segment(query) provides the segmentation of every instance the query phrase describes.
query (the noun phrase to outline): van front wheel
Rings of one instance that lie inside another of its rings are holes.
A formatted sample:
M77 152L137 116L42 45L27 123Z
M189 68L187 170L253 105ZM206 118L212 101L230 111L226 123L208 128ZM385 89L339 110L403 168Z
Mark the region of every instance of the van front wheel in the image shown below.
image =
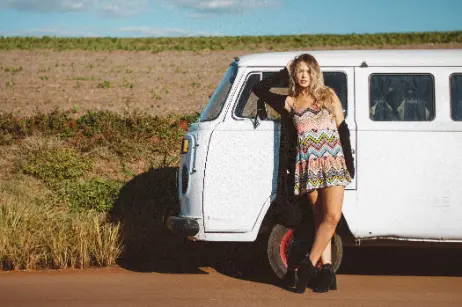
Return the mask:
M282 278L287 270L287 259L288 251L291 247L293 243L293 229L287 228L277 223L272 229L271 233L268 238L267 251L268 260L273 272L277 275L278 278ZM343 247L341 237L337 234L335 234L332 240L332 265L335 272L340 266L343 254Z

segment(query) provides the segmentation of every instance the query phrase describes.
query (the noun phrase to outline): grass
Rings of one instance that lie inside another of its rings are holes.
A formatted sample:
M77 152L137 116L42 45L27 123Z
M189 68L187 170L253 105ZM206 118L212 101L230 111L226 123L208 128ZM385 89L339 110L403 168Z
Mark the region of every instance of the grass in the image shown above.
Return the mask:
M32 188L30 179L18 176L0 184L0 194L4 200L0 208L0 268L8 270L26 270L46 268L62 269L71 268L85 268L91 266L109 266L114 264L121 250L121 246L118 239L120 226L109 223L103 214L92 212L84 212L74 213L54 207L58 205L45 197L37 197L42 191Z
M15 84L15 83L13 79L10 79L6 81L5 84L6 88L13 88Z
M100 81L97 85L97 88L101 88L106 89L111 88L111 84L110 81L105 80L101 82Z
M83 37L70 38L66 37L0 37L0 50L23 49L38 49L71 50L76 49L92 51L102 51L123 50L136 51L145 50L154 52L169 51L235 50L254 50L258 49L283 50L316 47L327 47L358 46L377 47L389 45L443 44L456 43L462 43L462 31L454 31L450 32L421 32L399 33L357 34L336 35L330 34L306 35L258 36L233 36L211 37L190 37L170 38L166 37L154 38L132 38L98 37L93 38ZM90 68L94 68L93 63Z
M85 76L76 76L72 77L72 80L79 81L89 81L94 80L94 77L93 76L89 77Z
M14 74L15 73L19 72L23 70L22 66L18 67L5 67L4 70L6 72L10 72Z
M125 88L133 88L135 87L135 83L131 82L125 77L124 76L122 86Z
M84 268L92 266L109 266L114 264L121 252L126 238L121 238L121 224L110 217L121 192L131 181L152 169L161 169L167 166L174 166L178 159L180 141L189 123L194 122L199 114L179 116L155 117L138 112L121 115L107 111L93 111L74 119L72 110L65 112L56 111L46 114L39 114L29 117L16 117L10 114L0 114L0 151L2 167L0 173L0 270L29 270L47 268ZM172 190L172 180L160 180L146 186L143 190ZM126 200L125 206L129 206L132 201ZM123 219L129 212L118 216Z

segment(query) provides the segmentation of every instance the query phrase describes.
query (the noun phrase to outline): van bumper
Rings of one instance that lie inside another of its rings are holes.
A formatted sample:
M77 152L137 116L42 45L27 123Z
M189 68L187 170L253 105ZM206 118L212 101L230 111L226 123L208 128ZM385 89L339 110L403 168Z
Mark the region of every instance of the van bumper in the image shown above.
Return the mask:
M168 216L165 221L166 226L171 232L175 234L179 234L187 236L193 236L200 232L198 231L200 230L198 221L194 219L190 218L174 216Z

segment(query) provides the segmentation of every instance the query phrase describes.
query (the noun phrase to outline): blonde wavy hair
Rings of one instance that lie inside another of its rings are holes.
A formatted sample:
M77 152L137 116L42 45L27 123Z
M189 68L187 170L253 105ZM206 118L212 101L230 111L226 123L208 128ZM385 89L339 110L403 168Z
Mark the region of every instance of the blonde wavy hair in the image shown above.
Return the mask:
M296 98L301 94L301 88L295 83L296 77L296 69L297 65L301 62L305 62L309 68L310 79L311 79L309 87L309 93L313 96L315 105L321 109L327 109L329 113L333 114L333 99L331 89L324 84L324 79L318 63L316 59L312 55L308 54L301 54L294 59L290 66L289 91L289 96Z

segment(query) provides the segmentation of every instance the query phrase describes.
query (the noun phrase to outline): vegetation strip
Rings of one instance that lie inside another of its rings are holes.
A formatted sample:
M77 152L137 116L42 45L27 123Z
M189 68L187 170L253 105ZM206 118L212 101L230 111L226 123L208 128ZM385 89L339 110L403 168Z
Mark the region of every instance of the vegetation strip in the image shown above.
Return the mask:
M1 160L4 166L0 175L0 269L11 270L50 268L83 268L91 266L112 266L123 250L124 242L121 231L121 221L140 213L132 208L132 201L120 202L118 210L113 210L122 189L137 176L145 173L152 168L163 168L174 165L178 161L180 141L190 123L196 120L198 114L157 117L135 112L121 115L107 111L92 111L74 119L72 111L55 111L48 114L39 114L29 117L16 117L11 114L0 114L0 149L4 157L11 156ZM165 179L148 188L160 194L158 200L163 204L162 193L172 190L170 179ZM133 172L129 165L145 165L145 167ZM104 166L103 172L97 172L97 164ZM146 224L152 224L152 214ZM117 165L114 170L109 165Z
M94 51L101 51L124 50L137 51L146 50L154 52L169 51L235 50L246 50L267 49L284 50L301 48L324 47L347 47L351 46L376 47L391 45L441 44L462 43L462 31L453 31L449 32L421 32L399 33L359 34L336 35L332 34L306 35L258 36L185 37L173 38L164 37L154 38L79 37L75 38L65 37L0 37L0 50L23 49L36 49L71 50L76 49Z

